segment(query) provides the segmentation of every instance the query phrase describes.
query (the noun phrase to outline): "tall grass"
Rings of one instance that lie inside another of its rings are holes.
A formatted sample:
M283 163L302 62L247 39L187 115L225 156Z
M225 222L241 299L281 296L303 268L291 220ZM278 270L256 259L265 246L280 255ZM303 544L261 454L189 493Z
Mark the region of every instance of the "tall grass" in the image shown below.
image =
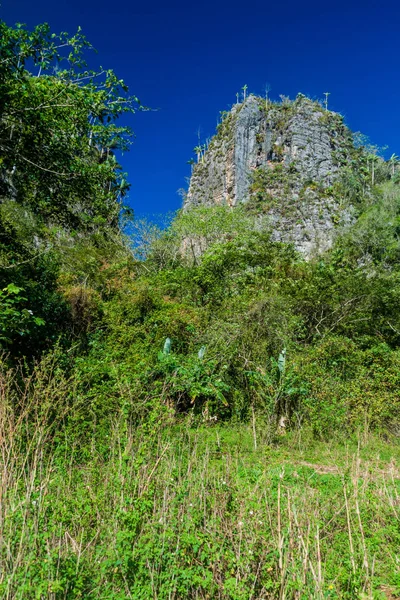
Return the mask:
M395 598L400 589L399 473L396 462L400 456L398 444L387 445L372 437L354 445L332 444L316 446L301 432L296 436L283 435L274 441L256 414L253 425L195 425L188 420L178 423L154 413L145 423L132 427L125 410L116 416L100 443L98 432L77 426L80 403L75 396L73 381L66 380L51 359L47 359L29 376L3 369L0 382L0 596L6 599L194 599L242 600L324 598ZM254 443L254 426L258 429L256 449Z

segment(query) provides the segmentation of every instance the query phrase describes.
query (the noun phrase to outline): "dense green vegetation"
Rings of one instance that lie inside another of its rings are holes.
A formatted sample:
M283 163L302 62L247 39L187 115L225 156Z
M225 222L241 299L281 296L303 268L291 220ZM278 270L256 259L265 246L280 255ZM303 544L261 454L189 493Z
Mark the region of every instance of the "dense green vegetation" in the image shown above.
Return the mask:
M400 334L400 192L397 165L372 156L370 149L357 151L357 163L337 183L335 195L356 200L357 219L326 254L307 261L290 246L272 241L269 231L255 229L253 213L244 207L199 208L176 215L166 230L133 220L122 204L128 185L114 154L129 143L130 129L116 124L118 117L141 106L112 71L86 71L82 52L89 46L81 34L54 36L45 25L32 32L0 24L0 338L2 353L0 361L0 596L12 599L138 599L393 598L400 593L399 528ZM266 183L261 175L255 182L260 199Z
M119 221L121 217L121 200L128 188L125 177L115 158L114 150L127 148L131 134L129 128L117 126L116 119L125 112L133 112L138 103L136 98L128 97L126 85L111 70L95 72L86 69L82 54L89 45L79 31L75 36L52 34L47 25L39 26L30 34L22 26L12 29L0 22L0 100L1 104L0 135L0 301L10 318L2 318L2 338L13 354L33 355L55 343L63 329L66 334L71 327L70 314L65 298L59 293L59 276L63 273L82 268L81 277L105 254L97 250L101 246L113 254L115 242L119 248Z

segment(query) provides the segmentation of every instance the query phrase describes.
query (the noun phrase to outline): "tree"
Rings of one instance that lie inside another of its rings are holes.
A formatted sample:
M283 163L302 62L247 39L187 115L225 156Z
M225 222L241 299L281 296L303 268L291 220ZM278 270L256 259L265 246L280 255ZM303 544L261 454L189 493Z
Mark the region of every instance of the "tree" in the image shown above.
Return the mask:
M0 49L0 170L0 196L14 198L46 222L69 228L89 227L103 222L117 226L121 205L119 201L128 189L125 177L115 157L114 151L128 148L132 134L128 126L119 126L115 123L122 114L135 112L140 106L138 98L128 95L128 87L110 70L102 69L95 71L87 70L83 55L91 46L79 30L74 36L52 34L47 24L41 25L29 32L20 24L14 29L0 21L0 35L2 42Z
M269 93L271 90L271 88L269 84L266 84L265 87L265 106L266 110L268 109L269 99Z
M378 160L378 156L374 153L370 153L368 156L368 164L370 165L371 171L371 185L374 186L375 182L375 166Z
M324 95L325 96L324 103L325 109L327 112L328 108L328 98L330 94L331 93L325 92Z
M73 35L52 33L46 23L29 32L22 24L12 28L0 21L0 288L3 292L0 304L0 321L12 318L18 325L5 336L11 354L34 354L55 341L69 328L71 314L65 298L60 291L59 276L68 272L79 285L80 273L86 286L91 273L82 266L101 262L102 252L110 252L115 257L122 249L120 222L124 211L123 200L130 186L116 158L115 151L128 149L133 134L129 127L117 124L118 118L142 108L137 98L129 95L127 85L110 70L101 68L97 72L87 69L84 58L91 46L79 30Z
M391 167L391 174L392 178L394 177L395 173L395 167L398 165L399 157L394 154L392 154L389 160L389 163Z
M243 101L247 100L246 99L246 95L248 87L246 83L242 88L243 94Z
M196 153L197 157L197 163L199 163L202 155L202 146L199 145L195 147L193 151Z

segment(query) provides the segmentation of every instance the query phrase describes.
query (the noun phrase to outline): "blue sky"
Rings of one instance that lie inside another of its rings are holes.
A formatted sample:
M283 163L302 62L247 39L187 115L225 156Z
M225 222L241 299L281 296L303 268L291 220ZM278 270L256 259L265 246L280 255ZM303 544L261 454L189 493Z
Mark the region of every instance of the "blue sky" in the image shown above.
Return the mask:
M1 0L0 17L8 23L23 22L30 27L42 22L49 22L53 30L74 32L79 25L98 51L98 64L115 70L144 104L159 110L135 115L131 123L137 136L131 151L121 159L132 185L129 201L138 216L164 213L179 208L182 202L176 190L185 187L190 168L187 161L192 157L199 127L203 141L214 132L219 111L229 109L241 87L247 83L250 92L261 94L268 82L271 97L277 99L282 94L293 97L299 92L321 99L324 92L330 92L330 108L344 114L347 123L355 131L363 131L375 145L389 145L388 153L400 154L399 66L400 62L400 3L390 0L386 2L341 0L335 2L279 0L232 3L206 0L202 2L153 2L148 4L125 0Z

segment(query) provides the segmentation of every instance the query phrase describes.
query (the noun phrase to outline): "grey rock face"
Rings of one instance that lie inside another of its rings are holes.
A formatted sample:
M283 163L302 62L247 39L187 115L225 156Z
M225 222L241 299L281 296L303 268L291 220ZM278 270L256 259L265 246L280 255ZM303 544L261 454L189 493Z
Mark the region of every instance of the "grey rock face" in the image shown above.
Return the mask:
M230 206L254 201L252 182L257 173L263 172L267 181L272 180L265 190L268 197L275 200L263 206L262 200L258 205L260 216L256 220L258 227L270 227L274 239L292 243L307 256L330 248L339 226L351 222L351 207L343 211L329 193L322 193L324 189L328 189L339 175L341 166L346 163L348 150L352 143L351 132L344 126L340 116L325 110L318 104L300 95L294 102L285 101L281 104L270 104L266 106L265 100L251 96L242 105L235 105L220 126L216 135L199 163L194 167L184 207L185 211L194 206L211 206L215 204L226 204ZM280 172L282 182L270 175Z
M245 105L238 113L234 129L234 197L233 204L240 202L245 201L248 195L249 181L249 174L251 170L261 165L262 157L261 145L259 135L262 132L263 118L258 102L254 97L250 96Z
M13 174L7 171L3 168L4 169L0 169L0 204L3 198L7 198L10 199L15 200L17 196L17 192L13 182Z
M286 137L283 141L286 162L295 161L298 165L299 171L307 179L319 182L326 186L331 184L338 169L334 163L332 153L336 145L335 140L335 135L329 131L329 121L324 120L325 114L322 110L316 110L314 104L302 102L288 123Z

